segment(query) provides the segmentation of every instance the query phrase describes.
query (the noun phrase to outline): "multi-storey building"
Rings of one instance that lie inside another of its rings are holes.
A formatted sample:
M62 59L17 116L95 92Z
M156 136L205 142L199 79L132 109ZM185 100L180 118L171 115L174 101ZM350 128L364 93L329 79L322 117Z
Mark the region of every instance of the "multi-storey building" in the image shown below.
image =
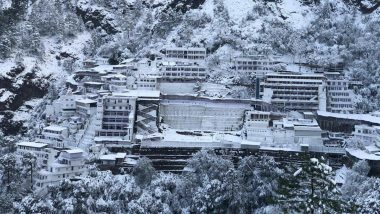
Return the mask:
M38 172L36 183L38 187L45 187L48 185L52 185L57 184L61 181L65 179L79 178L87 173L87 168L85 164L85 160L84 155L82 150L78 149L70 149L61 151L57 159L47 165L46 169L43 169Z
M271 115L271 112L253 111L247 111L245 118L244 131L247 140L256 142L260 142L264 144L284 144L297 145L306 143L310 145L317 146L322 146L322 137L321 135L322 131L319 126L315 119L305 119L309 117L306 115L302 118L290 118L274 119L279 116Z
M380 136L380 126L359 125L355 125L355 131L353 132L354 138L364 143L378 143L377 141Z
M269 59L268 57L260 55L250 55L246 56L236 57L234 60L234 64L235 70L246 73L255 75L257 72L264 73L264 74L269 72L272 70L272 66L277 63L274 61Z
M300 111L309 111L326 110L326 97L325 78L323 74L319 74L280 72L282 73L270 73L266 74L265 82L262 83L264 89L262 95L263 95L263 99L276 105L279 109L283 109L285 111L293 110Z
M44 143L30 142L20 142L16 144L16 154L21 161L22 156L26 154L27 153L31 153L35 155L36 159L37 165L42 167L47 165L48 159L48 155L46 151L46 149L48 146L49 145Z
M161 76L154 74L139 74L136 81L137 89L140 90L157 90L157 79Z
M247 140L253 141L257 141L262 142L271 141L271 137L272 133L270 127L270 123L271 119L270 116L270 112L265 112L253 110L251 111L246 111L245 113L245 117L244 128Z
M97 110L97 122L96 124L97 128L96 132L96 136L101 137L107 137L108 139L115 138L122 139L129 142L132 140L134 124L135 113L136 103L136 96L131 96L127 93L115 93L111 95L106 95L98 99Z
M126 76L122 74L109 74L101 77L102 81L104 81L109 90L114 91L122 91L127 89L127 76Z
M39 142L46 143L55 147L65 148L66 141L69 135L69 131L67 127L55 125L52 125L44 128L43 127L42 135L37 138L39 139L35 139Z
M162 63L162 65L160 69L160 73L162 77L162 78L174 80L195 79L205 79L206 77L206 67L202 66L198 64L190 63L177 62L175 63Z
M95 113L96 111L97 101L95 100L90 99L86 98L88 99L80 99L76 100L76 113L78 114L86 117Z
M353 94L352 90L349 89L349 80L342 77L339 73L335 72L334 71L334 75L331 71L330 73L325 73L325 75L328 79L326 80L327 86L327 109L329 112L338 113L353 113L354 109L352 98Z
M207 56L205 48L186 48L175 47L171 48L167 48L163 50L166 57L169 58L179 59L196 60L204 60L206 57Z

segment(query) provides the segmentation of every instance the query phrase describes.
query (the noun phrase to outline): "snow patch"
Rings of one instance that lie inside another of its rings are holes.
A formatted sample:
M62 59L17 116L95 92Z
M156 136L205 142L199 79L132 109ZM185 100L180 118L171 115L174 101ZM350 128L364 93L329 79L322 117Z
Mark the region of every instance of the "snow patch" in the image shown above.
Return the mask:
M254 3L252 0L224 0L224 4L232 20L238 23L239 22L244 18L246 17L249 12L253 9Z

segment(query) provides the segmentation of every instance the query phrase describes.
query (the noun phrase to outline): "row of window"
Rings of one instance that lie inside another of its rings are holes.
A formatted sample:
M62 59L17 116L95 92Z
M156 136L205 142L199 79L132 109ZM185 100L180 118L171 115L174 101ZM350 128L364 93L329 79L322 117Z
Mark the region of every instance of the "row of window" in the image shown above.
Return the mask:
M350 104L331 104L331 107L338 108L352 108L352 105Z
M170 54L165 55L169 58L174 58L189 59L205 59L205 56L198 56L186 55Z
M329 87L326 89L331 90L340 91L344 90L348 90L348 87Z
M102 129L107 130L124 130L128 129L128 126L127 125L113 124L103 124L102 127Z
M104 111L103 115L108 116L129 116L130 112L131 111Z
M128 123L129 121L129 119L127 118L103 118L103 122L119 122Z
M334 102L351 102L351 98L331 98L331 101Z
M164 76L169 77L171 76L178 77L176 76L181 77L191 77L189 76L196 77L204 77L207 75L204 73L164 73Z
M237 64L240 65L272 65L274 64L270 62L258 61L237 61Z
M115 104L118 103L127 103L128 104L129 103L129 99L106 99L107 104L108 103L112 103L111 102Z
M296 79L313 80L322 80L325 78L318 76L306 76L302 75L298 76L293 76L287 75L283 74L285 75L267 75L268 80L269 79L271 78L278 79Z
M124 110L122 109L130 110L131 108L131 106L127 105L129 106L106 106L105 109L110 109L117 110L115 109Z
M202 51L188 50L166 50L166 54L178 54L176 55L181 54L201 54L206 55L206 51Z
M298 82L292 81L272 81L268 80L267 82L266 80L266 83L277 84L285 84L289 85L293 84L300 85L316 85L314 84L320 85L323 83L321 82L300 82L296 81Z
M192 71L201 72L205 72L206 70L205 68L195 67L165 67L165 70L168 71Z
M99 132L99 136L112 136L123 137L129 135L130 135L129 130L126 130L129 132L122 131L124 132L103 132L105 131Z
M332 96L345 96L345 97L349 96L349 93L347 92L330 92L329 95Z

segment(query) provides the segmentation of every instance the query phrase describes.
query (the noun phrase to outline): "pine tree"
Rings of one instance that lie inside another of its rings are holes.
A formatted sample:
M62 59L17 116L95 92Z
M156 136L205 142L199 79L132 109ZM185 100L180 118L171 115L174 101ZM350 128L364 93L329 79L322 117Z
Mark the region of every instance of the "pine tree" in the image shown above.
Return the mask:
M24 168L24 174L26 178L29 177L30 179L30 186L32 190L33 188L33 179L35 175L37 168L37 163L36 161L37 159L35 155L29 152L28 152L24 154L22 158L22 165Z
M0 59L4 59L9 57L11 53L11 42L8 38L8 37L4 35L0 37Z
M336 213L347 212L347 206L340 198L340 191L337 187L333 179L331 167L324 163L323 156L322 159L311 158L310 161L305 161L300 168L291 170L289 172L293 171L294 174L289 173L282 181L282 186L279 192L283 196L278 200L283 204L284 210L288 213L300 212L303 213Z

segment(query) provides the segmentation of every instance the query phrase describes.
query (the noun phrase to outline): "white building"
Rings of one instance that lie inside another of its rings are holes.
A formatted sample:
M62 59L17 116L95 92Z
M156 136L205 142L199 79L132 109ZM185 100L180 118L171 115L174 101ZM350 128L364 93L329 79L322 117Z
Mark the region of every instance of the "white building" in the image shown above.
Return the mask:
M107 84L105 85L108 86L109 90L114 91L122 91L127 89L127 82L128 78L124 75L119 73L117 74L109 74L101 77L102 81L103 81Z
M380 144L380 140L378 143L378 141L380 137L380 126L359 125L355 125L355 131L353 132L354 138L364 143L369 144L371 143Z
M246 134L246 138L248 141L259 142L272 145L275 144L289 144L294 145L307 144L317 146L322 146L322 131L319 126L315 119L295 118L285 118L278 120L272 119L269 112L253 111L247 111L246 114L244 127L244 131Z
M126 93L116 93L104 96L98 99L97 110L97 123L96 137L108 137L106 138L101 138L105 140L107 138L111 141L116 141L113 138L130 142L132 140L135 115L136 101L136 96L131 96Z
M244 56L236 57L234 60L234 66L236 71L238 71L246 73L255 75L258 72L266 74L267 73L271 71L273 66L276 62L272 60L271 61L268 57L261 55L246 55L248 56Z
M95 113L96 111L97 102L98 101L86 98L84 99L80 99L76 100L76 113L85 117L86 117Z
M57 184L61 181L65 179L71 179L75 178L78 179L83 176L87 173L87 168L85 164L84 154L82 150L78 149L67 149L69 150L64 150L60 152L59 157L53 162L48 164L46 169L43 169L38 172L36 183L38 187L45 187L48 185L52 185Z
M55 100L51 105L47 105L46 108L46 112L47 116L58 115L65 117L70 117L76 114L76 100L82 98L82 95L75 95L70 92L72 91L69 91L66 95L62 95L59 99Z
M353 113L354 109L352 98L354 95L352 91L348 89L349 85L349 80L343 78L339 76L332 76L331 74L327 74L328 75L325 75L331 77L326 81L327 85L327 91L328 103L327 110L334 113Z
M160 75L152 74L139 74L136 81L137 90L157 90L157 79L160 78Z
M53 145L56 147L60 147L62 148L66 146L65 144L65 140L68 138L69 134L68 128L63 126L53 125L43 128L42 134L42 138L38 139L37 140L41 142Z
M264 142L271 141L273 140L272 131L270 125L271 118L270 117L270 112L265 112L253 110L249 111L245 111L245 117L244 128L247 138L247 140L252 141Z
M187 48L173 47L171 48L167 48L163 50L167 58L179 59L194 60L204 60L206 57L207 56L205 48Z
M314 74L282 72L283 73L270 73L266 74L265 82L262 83L264 90L262 94L265 99L275 105L280 109L287 111L291 110L302 111L313 111L322 110L326 108L326 91L324 81L325 77L321 74Z
M31 153L35 155L37 164L40 167L46 167L49 161L57 154L53 152L54 150L48 148L48 144L35 142L20 142L16 144L16 154L20 161L21 161L22 157L27 153Z
M206 71L206 67L203 66L198 64L193 63L175 62L162 62L162 64L160 68L160 74L162 78L169 79L175 79L179 80L188 79L205 79L206 77L207 72Z

